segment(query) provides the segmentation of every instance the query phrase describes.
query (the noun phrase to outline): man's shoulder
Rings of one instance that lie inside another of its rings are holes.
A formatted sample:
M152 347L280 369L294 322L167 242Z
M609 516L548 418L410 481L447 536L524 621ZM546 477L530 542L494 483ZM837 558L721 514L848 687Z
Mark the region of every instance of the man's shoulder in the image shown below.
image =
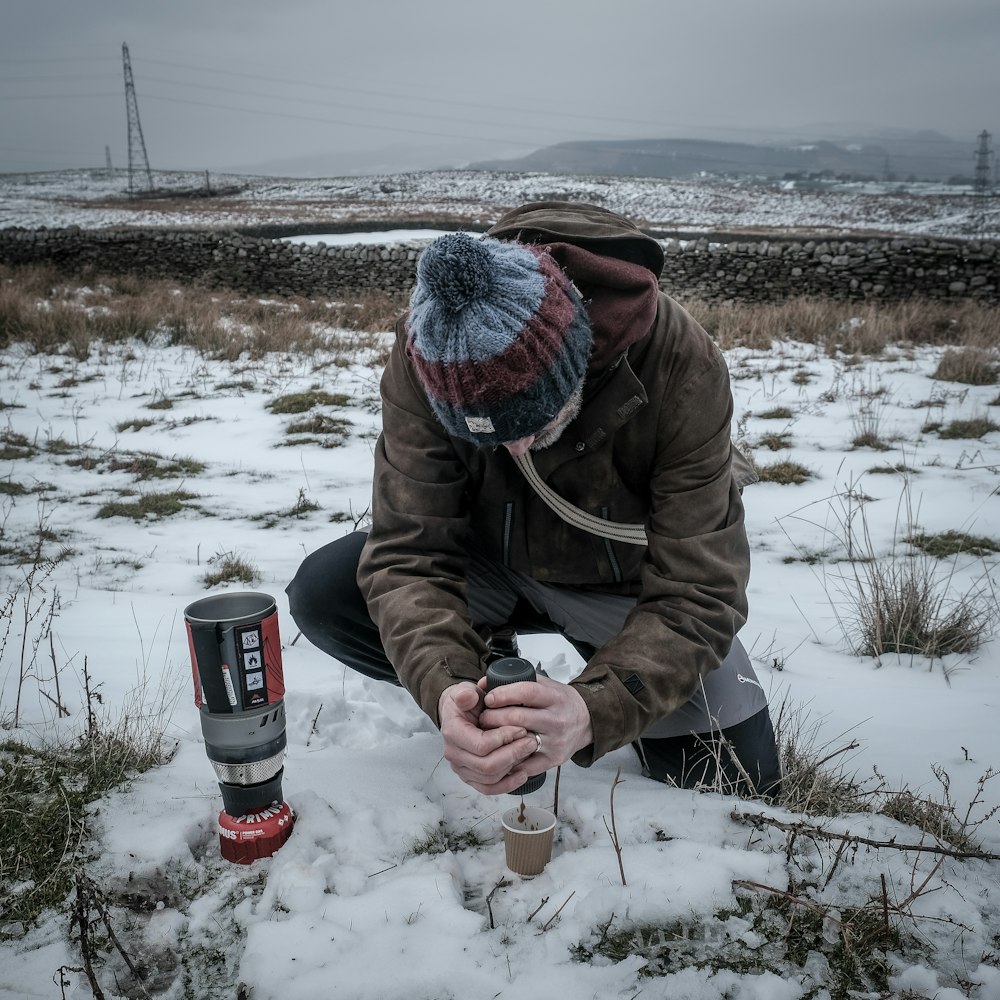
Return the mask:
M684 306L664 292L660 291L656 321L645 346L663 360L669 359L673 365L684 371L702 370L712 367L725 366L725 361L718 346L697 319Z

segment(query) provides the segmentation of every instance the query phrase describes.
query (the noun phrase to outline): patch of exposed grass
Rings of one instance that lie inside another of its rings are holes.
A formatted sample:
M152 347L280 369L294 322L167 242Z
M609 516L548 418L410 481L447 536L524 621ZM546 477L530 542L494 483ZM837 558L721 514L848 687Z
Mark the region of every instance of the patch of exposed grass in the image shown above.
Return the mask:
M121 422L115 425L116 432L121 433L128 431L137 431L155 425L156 421L152 419L144 418L135 418L130 420Z
M240 393L254 390L257 384L249 380L241 380L239 381L231 381L220 383L214 386L213 391L218 392L223 392L230 391Z
M168 410L174 408L174 402L170 397L162 396L147 404L144 408L152 410Z
M139 482L153 479L180 478L198 475L206 469L205 464L197 460L187 457L164 459L155 454L138 452L109 457L104 464L106 471L111 472L122 471L134 476Z
M767 972L787 979L790 966L806 985L820 986L806 968L812 954L825 955L824 995L842 998L858 995L884 995L895 968L888 958L889 952L919 955L918 942L900 921L886 921L876 899L859 906L836 907L811 901L819 887L812 886L808 901L797 898L794 893L740 892L735 909L725 908L703 918L696 915L662 924L625 922L613 930L614 916L594 930L591 940L570 947L571 956L578 962L592 962L597 958L616 963L636 955L645 961L638 974L641 979L667 976L688 969L751 975ZM750 945L748 938L769 943L766 949Z
M819 550L803 550L793 555L786 555L781 561L785 564L803 563L809 565L816 565L824 562L830 558L832 552L828 549L823 549Z
M778 433L768 433L761 436L756 443L756 447L763 447L770 451L780 451L791 447L792 439L792 433L785 431Z
M307 497L305 489L300 487L295 503L289 508L273 513L254 516L251 520L260 523L266 528L274 528L282 518L301 518L313 512L321 509L319 504Z
M304 413L318 406L344 407L350 405L351 397L342 393L332 394L317 388L303 392L289 394L277 397L266 405L274 414L297 414Z
M791 461L780 461L756 466L761 481L788 485L799 485L803 483L814 475L811 471L801 464Z
M412 843L407 856L433 855L459 851L467 849L473 849L484 846L484 842L474 828L462 831L451 830L442 822L437 829L430 829Z
M936 558L945 558L965 553L980 557L1000 553L1000 541L984 536L974 536L954 529L935 534L920 533L910 535L904 540L909 544Z
M100 457L89 455L68 459L65 464L70 467L79 468L85 471L92 471L101 467L102 461Z
M22 496L29 492L22 484L9 480L4 481L0 481L0 495L11 496Z
M0 743L0 859L0 905L4 927L0 939L20 938L46 910L64 908L79 865L86 859L92 811L87 807L109 791L122 786L131 778L167 761L172 754L162 742L162 729L146 718L107 729L94 725L89 733L67 746L30 746L16 739Z
M332 447L341 445L349 438L352 424L349 420L327 416L326 414L316 413L299 420L291 422L286 429L286 435L322 435L324 447Z
M884 451L891 450L892 445L883 439L874 431L862 431L851 439L851 444L853 448L869 448L873 450Z
M25 435L11 430L0 432L0 460L11 461L34 457L37 453L37 449Z
M782 419L791 419L794 415L793 411L788 407L784 406L778 406L765 411L760 412L754 415L759 419L773 420Z
M104 504L97 513L97 518L124 517L136 520L157 519L174 515L186 509L184 505L188 501L198 499L197 495L183 491L141 494L137 500L130 502L122 500L114 501Z
M986 416L967 419L956 419L944 426L940 426L937 432L942 439L978 439L993 431L1000 430L1000 426Z
M902 462L891 465L872 466L866 471L871 474L894 474L909 475L919 473L919 470Z

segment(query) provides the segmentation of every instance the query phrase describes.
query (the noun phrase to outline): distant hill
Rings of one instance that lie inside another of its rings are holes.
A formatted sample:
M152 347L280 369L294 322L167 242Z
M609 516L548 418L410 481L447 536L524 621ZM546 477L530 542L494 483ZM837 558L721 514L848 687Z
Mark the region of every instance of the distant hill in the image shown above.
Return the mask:
M961 142L935 132L904 132L896 130L879 135L843 136L829 139L750 143L685 139L650 139L566 142L546 147L518 159L481 161L472 165L477 169L549 172L565 174L688 178L699 175L819 178L824 176L849 179L942 181L957 177L973 177L975 136Z

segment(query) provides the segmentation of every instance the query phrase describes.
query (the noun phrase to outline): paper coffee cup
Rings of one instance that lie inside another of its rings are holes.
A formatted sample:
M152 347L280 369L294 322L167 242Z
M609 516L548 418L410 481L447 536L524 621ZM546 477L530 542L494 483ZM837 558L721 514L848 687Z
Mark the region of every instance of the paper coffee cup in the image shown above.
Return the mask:
M551 858L556 818L551 811L521 803L503 813L502 818L507 866L511 871L524 876L532 876L541 873Z

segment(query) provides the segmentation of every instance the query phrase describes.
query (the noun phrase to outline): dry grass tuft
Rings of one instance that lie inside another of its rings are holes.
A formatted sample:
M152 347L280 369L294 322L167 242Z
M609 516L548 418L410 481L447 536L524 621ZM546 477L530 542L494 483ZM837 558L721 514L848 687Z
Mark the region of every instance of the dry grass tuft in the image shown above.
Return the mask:
M949 348L943 353L936 369L931 377L935 379L973 385L993 385L997 380L1000 364L995 350L971 345L958 348Z

